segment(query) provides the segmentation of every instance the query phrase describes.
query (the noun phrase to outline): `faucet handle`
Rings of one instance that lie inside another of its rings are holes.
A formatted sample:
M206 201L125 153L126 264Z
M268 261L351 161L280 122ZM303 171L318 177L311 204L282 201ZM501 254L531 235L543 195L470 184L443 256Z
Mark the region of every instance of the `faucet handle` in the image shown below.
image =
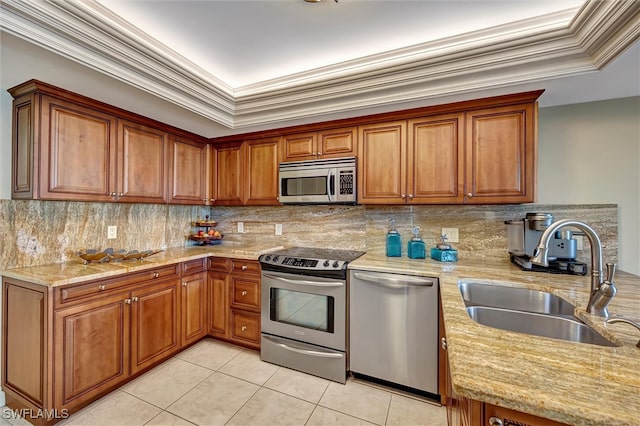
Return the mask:
M605 282L607 283L611 283L611 285L614 281L614 277L616 270L617 265L615 263L607 262L606 265L606 277Z

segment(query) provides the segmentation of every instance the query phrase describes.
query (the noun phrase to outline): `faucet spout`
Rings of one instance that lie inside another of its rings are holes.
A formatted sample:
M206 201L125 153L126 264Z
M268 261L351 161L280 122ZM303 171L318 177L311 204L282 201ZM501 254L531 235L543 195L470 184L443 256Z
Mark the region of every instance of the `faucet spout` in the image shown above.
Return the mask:
M560 229L566 227L573 227L583 231L589 240L591 251L591 289L587 312L608 318L607 304L615 294L615 288L613 282L613 272L604 287L603 272L602 245L599 237L595 231L588 225L583 222L570 219L565 219L553 223L543 232L538 245L531 260L532 263L543 266L548 266L548 249L551 238Z

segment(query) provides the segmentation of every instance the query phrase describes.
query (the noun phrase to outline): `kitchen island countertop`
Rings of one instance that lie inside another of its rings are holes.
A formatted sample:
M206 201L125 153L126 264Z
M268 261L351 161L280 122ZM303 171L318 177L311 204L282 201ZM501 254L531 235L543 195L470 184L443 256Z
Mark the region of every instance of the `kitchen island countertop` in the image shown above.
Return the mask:
M634 328L623 324L606 325L602 318L590 315L585 310L589 295L590 277L524 271L509 262L508 258L489 261L466 261L462 259L456 263L365 255L350 264L350 268L438 277L452 383L455 392L462 396L569 424L584 425L637 425L640 418L640 349L635 346L640 338L640 332ZM469 317L457 285L459 279L479 280L501 285L525 287L551 292L571 302L576 308L575 315L620 347L606 347L565 341L506 331L478 324ZM618 292L608 308L612 316L621 316L640 321L640 277L619 271L615 279Z
M284 248L280 246L232 243L224 243L219 245L193 246L171 248L146 258L140 261L131 260L116 262L83 264L82 259L78 258L62 263L9 269L0 271L0 275L37 284L53 287L107 278L171 264L212 256L217 256L241 259L256 260L261 254Z

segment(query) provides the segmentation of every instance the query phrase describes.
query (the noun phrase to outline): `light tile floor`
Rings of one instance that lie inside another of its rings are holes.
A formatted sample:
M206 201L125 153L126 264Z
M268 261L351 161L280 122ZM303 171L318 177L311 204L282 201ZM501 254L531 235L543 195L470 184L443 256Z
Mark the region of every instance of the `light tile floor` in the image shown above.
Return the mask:
M413 425L446 426L445 408L426 400L397 392L358 380L351 379L344 385L260 361L258 353L211 339L202 341L59 423L60 426L145 425L199 425L203 426L226 425L258 426L285 425ZM23 420L3 418L0 426L12 425L19 426L28 424Z

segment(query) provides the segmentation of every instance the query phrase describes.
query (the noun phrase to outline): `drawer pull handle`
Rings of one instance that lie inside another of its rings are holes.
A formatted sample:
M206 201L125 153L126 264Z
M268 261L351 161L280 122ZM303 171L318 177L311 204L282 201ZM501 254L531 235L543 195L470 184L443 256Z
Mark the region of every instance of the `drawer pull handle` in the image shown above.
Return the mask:
M131 302L131 299L128 299L128 298L124 300L125 305L126 304L129 304L130 306Z
M159 277L159 273L155 272L153 275L153 278L158 278Z
M244 289L241 293L242 296L246 296L247 295L247 291L245 290Z
M244 271L248 269L248 266L246 265L242 265L241 267L241 271L242 270Z
M244 324L241 328L241 332L242 330L243 332L247 330L247 326L245 325Z
M99 285L98 288L99 291L104 291L106 289L106 285Z

